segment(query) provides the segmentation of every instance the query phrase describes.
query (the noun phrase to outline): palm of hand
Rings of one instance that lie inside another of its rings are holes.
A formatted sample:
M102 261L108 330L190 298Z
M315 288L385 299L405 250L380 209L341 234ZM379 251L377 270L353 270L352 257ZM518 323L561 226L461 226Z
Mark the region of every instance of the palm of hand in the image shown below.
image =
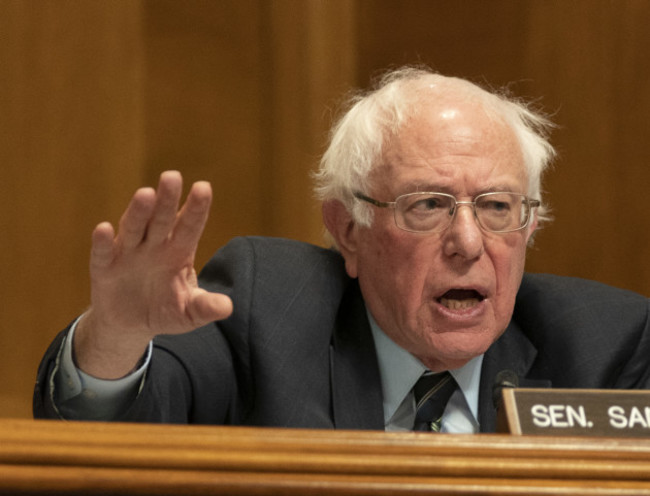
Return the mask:
M91 257L92 308L97 325L124 333L135 333L151 339L155 334L174 334L187 332L208 322L226 317L231 312L231 304L226 296L209 293L199 288L193 264L197 245L205 225L211 200L211 191L208 183L197 183L193 186L183 207L178 210L182 186L181 174L170 172L162 174L157 192L147 187L137 191L120 221L119 232L116 236L113 227L107 223L99 224L93 234L93 247Z

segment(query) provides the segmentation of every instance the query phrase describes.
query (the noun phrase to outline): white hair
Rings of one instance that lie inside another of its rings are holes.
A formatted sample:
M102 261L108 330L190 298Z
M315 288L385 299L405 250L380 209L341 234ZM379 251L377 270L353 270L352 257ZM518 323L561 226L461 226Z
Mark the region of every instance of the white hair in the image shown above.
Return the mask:
M528 196L542 201L537 213L539 223L549 220L548 208L542 197L541 185L543 174L556 154L548 139L548 132L554 125L543 115L530 109L525 102L512 98L505 92L491 92L463 79L446 77L423 68L405 67L388 73L380 79L376 88L367 93L352 96L348 104L349 108L331 130L329 145L321 160L319 169L315 175L315 192L320 201L339 200L344 204L356 222L364 226L370 226L372 219L372 208L365 202L356 201L353 195L357 191L368 194L370 186L368 178L373 167L381 161L386 141L396 134L404 122L415 115L425 99L431 99L432 94L442 99L447 95L453 98L462 95L475 101L490 115L499 118L511 128L520 144L528 179Z

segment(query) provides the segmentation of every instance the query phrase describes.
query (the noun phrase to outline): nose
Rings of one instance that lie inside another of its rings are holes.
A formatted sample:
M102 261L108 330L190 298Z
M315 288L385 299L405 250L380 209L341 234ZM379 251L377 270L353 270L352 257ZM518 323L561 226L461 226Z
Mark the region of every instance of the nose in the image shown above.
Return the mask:
M444 243L444 251L447 256L452 257L458 257L468 260L474 260L481 256L484 250L484 244L483 233L474 215L473 204L459 202L456 206L454 217L451 224L444 233L445 238Z

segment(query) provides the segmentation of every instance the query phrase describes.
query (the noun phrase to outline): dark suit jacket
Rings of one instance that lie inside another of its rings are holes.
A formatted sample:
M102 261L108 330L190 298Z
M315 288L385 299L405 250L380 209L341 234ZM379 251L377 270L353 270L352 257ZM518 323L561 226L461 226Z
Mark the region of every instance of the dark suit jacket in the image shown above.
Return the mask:
M219 251L200 274L201 284L207 289L228 294L233 298L235 313L226 320L180 336L162 336L155 338L153 357L141 392L119 420L134 421L357 429L383 429L382 395L377 359L363 301L356 281L347 277L340 254L295 241L264 238L238 238ZM507 368L517 373L522 384L574 388L648 388L650 384L650 300L642 296L584 280L526 274L519 292L512 321L506 331L484 356L479 399L479 419L482 432L495 430L495 411L492 400L492 387L496 373ZM40 366L34 398L35 417L57 417L50 398L49 378L63 333L51 345ZM74 399L65 407L74 406Z

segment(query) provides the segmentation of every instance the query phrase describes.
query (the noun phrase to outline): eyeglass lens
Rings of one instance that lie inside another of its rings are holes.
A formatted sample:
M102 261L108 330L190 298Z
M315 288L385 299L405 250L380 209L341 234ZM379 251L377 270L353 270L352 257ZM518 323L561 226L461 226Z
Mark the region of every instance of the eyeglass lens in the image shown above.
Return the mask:
M415 193L402 196L396 199L395 220L400 228L416 232L434 232L441 231L447 228L453 219L456 209L466 204L474 207L475 216L483 229L494 232L506 232L520 229L525 226L528 220L528 208L525 195L513 193L488 193L477 196L473 202L457 202L453 196L435 193Z

